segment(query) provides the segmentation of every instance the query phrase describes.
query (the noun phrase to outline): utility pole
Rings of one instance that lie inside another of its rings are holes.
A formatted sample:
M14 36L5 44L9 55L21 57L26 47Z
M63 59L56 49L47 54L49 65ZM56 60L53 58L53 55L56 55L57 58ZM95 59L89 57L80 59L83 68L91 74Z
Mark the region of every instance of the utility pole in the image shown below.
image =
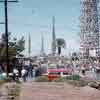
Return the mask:
M28 44L28 51L29 57L30 59L31 49L31 38L29 33Z
M5 18L5 28L6 42L6 56L7 70L7 77L10 69L9 63L9 59L8 48L9 50L8 41L9 43L8 36L8 4L9 2L13 3L14 2L19 2L17 0L13 1L4 0L0 1L1 2L5 3L4 4Z

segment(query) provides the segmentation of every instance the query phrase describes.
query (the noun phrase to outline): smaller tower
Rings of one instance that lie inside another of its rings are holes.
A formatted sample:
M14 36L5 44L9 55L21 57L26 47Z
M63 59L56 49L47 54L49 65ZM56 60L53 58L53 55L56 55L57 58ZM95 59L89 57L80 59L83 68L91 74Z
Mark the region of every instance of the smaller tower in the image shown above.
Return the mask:
M55 28L55 17L53 15L52 20L52 55L54 56L56 53L56 41Z
M44 47L44 38L42 33L41 38L41 55L43 56L45 54Z

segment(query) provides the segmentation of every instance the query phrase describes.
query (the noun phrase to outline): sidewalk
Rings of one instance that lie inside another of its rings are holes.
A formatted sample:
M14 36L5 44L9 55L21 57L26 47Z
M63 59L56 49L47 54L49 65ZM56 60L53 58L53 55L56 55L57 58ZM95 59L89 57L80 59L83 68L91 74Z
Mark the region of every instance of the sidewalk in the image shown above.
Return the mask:
M20 100L100 100L100 91L97 90L89 87L84 87L78 88L80 87L74 87L69 85L65 83L40 83L30 82L26 82L28 83L23 83L22 88L21 94L20 96Z
M16 85L16 83L6 83L4 84L0 87L0 100L10 100L9 97L10 99L10 95L8 95L8 88L10 92L10 89L13 89Z

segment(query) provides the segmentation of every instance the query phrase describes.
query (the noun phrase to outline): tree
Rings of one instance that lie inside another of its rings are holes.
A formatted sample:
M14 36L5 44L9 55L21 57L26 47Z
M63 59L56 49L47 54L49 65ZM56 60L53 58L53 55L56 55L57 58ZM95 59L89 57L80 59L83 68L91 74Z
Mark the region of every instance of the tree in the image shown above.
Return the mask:
M19 40L16 38L11 38L11 33L9 33L8 36L9 42L8 43L9 49L8 50L9 58L11 58L15 56L20 56L22 51L25 49L25 41L23 35ZM2 34L0 44L0 56L1 58L5 58L6 56L6 38L5 34Z
M58 55L62 54L61 53L61 48L65 48L66 44L65 40L61 38L57 38L59 39L56 39L56 46L58 49Z
M16 55L18 56L22 56L21 52L25 49L25 41L23 35L20 40L19 38L18 42L17 40L16 43L15 47L16 49Z

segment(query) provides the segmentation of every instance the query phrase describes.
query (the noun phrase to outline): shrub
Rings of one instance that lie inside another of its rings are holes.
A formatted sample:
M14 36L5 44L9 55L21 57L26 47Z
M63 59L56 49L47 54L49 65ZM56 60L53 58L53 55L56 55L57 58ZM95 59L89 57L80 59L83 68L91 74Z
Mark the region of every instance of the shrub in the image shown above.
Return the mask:
M100 83L95 81L92 81L88 83L88 87L89 86L96 89L100 89Z
M72 75L70 76L57 78L52 81L57 82L65 82L69 80L75 80L79 81L80 80L80 76L78 75Z
M64 77L59 77L61 78L57 78L52 81L54 82L65 82L66 80L66 78Z
M67 76L66 79L69 80L75 80L79 81L80 80L80 76L78 75L70 75L72 76Z
M80 80L80 76L78 75L70 75L72 76L62 77L58 78L52 81L57 82L66 82L71 85L80 87L88 85L88 81L82 80Z
M88 85L88 82L87 81L79 80L81 81L73 80L68 80L67 83L69 83L71 85L78 87L82 87Z
M47 76L40 76L36 78L35 81L36 82L48 82L49 81Z

